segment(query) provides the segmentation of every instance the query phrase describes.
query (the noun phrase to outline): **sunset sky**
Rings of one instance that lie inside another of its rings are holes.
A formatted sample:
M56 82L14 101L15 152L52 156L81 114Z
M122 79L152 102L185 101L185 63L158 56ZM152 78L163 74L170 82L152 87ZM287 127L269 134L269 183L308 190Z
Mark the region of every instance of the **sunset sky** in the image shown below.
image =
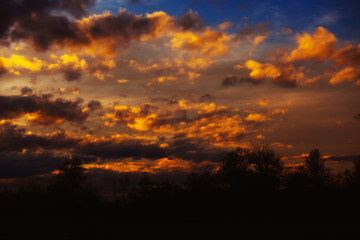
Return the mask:
M270 144L289 166L299 164L311 149L318 148L331 166L340 169L353 166L351 161L360 153L360 121L354 118L360 111L360 4L356 1L293 1L181 0L11 0L0 2L0 174L1 180L48 176L68 157L79 156L89 171L114 172L144 172L174 174L217 169L216 162L228 151L240 147L250 147L252 142Z

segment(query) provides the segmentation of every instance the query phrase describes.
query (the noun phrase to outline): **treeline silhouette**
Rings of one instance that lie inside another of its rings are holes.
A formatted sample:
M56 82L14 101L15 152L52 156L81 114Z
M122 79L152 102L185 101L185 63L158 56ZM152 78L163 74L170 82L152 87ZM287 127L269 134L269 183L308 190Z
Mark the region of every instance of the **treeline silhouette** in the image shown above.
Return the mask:
M113 191L111 198L103 198L95 187L86 180L87 175L80 158L68 159L49 180L46 188L33 183L24 186L16 190L1 190L0 195L0 215L15 215L90 216L141 217L209 217L217 216L238 217L360 217L360 157L354 163L354 168L340 173L333 173L325 167L325 162L318 149L313 149L306 158L304 164L292 168L284 166L279 155L268 145L261 144L255 145L250 149L239 148L229 152L225 158L219 160L219 169L215 172L191 173L181 185L167 182L155 183L150 173L144 173L135 187L130 184L130 174L123 174L109 183Z

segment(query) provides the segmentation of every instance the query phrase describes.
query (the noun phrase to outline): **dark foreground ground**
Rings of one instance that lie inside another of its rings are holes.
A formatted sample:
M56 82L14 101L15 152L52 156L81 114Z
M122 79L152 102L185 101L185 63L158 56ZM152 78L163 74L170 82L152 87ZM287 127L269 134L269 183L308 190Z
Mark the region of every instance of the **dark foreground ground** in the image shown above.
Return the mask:
M148 239L163 237L169 239L177 238L190 239L205 239L210 237L213 239L328 239L358 239L360 235L360 219L310 218L244 218L232 219L210 218L205 219L199 218L170 218L166 219L152 218L130 218L126 219L118 218L99 217L75 218L61 218L51 217L38 219L31 217L19 218L1 219L5 222L1 225L0 239L33 239L37 238L54 239L130 239L144 237Z

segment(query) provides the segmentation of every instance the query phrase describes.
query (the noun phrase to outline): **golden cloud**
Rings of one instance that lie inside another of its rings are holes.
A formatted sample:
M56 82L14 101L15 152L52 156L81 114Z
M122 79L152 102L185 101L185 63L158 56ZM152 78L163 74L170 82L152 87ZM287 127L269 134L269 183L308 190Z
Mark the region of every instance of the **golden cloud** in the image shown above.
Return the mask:
M285 56L285 61L288 62L301 61L311 59L322 61L327 59L332 56L335 51L335 46L338 40L333 34L326 29L322 27L318 27L312 35L305 33L297 36L297 41L298 45L296 49L292 50L289 55Z
M34 58L30 60L24 56L14 54L8 58L4 57L0 57L0 62L4 70L9 72L15 75L21 75L20 70L27 70L31 73L33 73L40 72L45 65L45 62L34 57Z
M332 76L330 80L330 84L335 85L335 84L339 84L346 81L350 82L354 82L354 84L360 86L360 70L357 68L351 67L347 67L338 72L333 76Z
M227 35L221 32L216 31L208 29L208 30L202 33L197 33L186 31L188 32L178 32L174 34L170 42L172 49L179 50L184 50L195 53L207 56L218 56L226 54L229 52L231 43L231 38Z
M272 78L273 79L278 77L281 75L281 71L278 68L271 64L267 63L263 64L259 62L252 60L247 60L244 65L247 68L251 70L251 71L249 74L250 77L256 79Z

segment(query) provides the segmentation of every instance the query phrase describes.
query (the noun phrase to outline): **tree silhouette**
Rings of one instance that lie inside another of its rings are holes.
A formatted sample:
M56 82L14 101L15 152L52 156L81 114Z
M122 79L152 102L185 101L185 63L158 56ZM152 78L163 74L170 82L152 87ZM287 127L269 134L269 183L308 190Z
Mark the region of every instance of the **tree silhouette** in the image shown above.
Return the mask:
M71 159L66 160L63 165L59 168L57 172L50 180L49 188L52 190L61 191L66 192L70 194L74 194L84 188L83 186L85 178L85 170L82 166L82 161L76 157Z
M113 193L113 197L114 201L118 201L119 200L118 195L122 196L121 197L122 202L126 202L128 195L129 188L130 184L130 177L128 173L123 173L115 179L112 180L112 185L111 185Z
M315 149L311 150L309 154L310 155L305 158L305 168L307 173L310 178L309 180L313 188L318 188L323 185L323 183L326 171L325 164L325 159L322 158L319 150L315 148Z
M360 177L360 155L357 160L354 161L354 174L359 177Z
M237 186L242 183L245 179L244 178L249 174L250 168L249 170L250 158L250 149L238 148L237 149L228 153L226 157L222 159L219 163L220 170L219 173L221 178L226 182L232 186Z
M325 159L321 158L321 155L319 150L318 149L314 149L310 151L309 156L308 155L305 159L305 166L307 170L309 175L316 178L323 176L325 172L325 167L324 162L325 164Z
M81 159L77 157L65 160L63 165L59 167L57 173L52 176L49 180L48 190L52 203L52 211L61 214L87 214L92 212L90 211L98 210L99 202L100 201L99 196L95 188L86 183L86 173L85 169L82 165Z
M276 154L275 150L270 147L269 145L265 144L259 144L257 145L253 145L253 148L251 149L250 156L250 161L253 165L255 169L255 173L259 175L259 176L272 177L279 177L284 169L282 164L280 160L281 158L280 156Z

